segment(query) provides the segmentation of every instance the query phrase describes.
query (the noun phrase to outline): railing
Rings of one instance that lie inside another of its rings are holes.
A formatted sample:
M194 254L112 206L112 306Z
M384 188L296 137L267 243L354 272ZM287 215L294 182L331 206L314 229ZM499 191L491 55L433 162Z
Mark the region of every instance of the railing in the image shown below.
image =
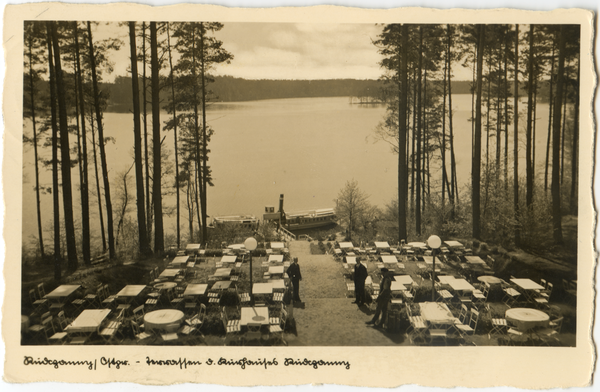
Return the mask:
M277 230L278 234L282 235L285 239L289 241L296 240L296 235L292 233L288 230L282 226Z

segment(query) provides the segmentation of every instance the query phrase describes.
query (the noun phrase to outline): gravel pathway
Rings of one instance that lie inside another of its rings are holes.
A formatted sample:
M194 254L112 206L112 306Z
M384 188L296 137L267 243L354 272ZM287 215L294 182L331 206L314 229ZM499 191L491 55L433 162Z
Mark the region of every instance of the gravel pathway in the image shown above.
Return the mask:
M344 277L342 276L343 268L340 262L336 262L331 255L310 255L310 243L305 241L293 241L289 246L291 257L299 257L299 263L303 279L300 284L300 297L303 301L303 305L296 304L293 311L297 335L291 334L286 334L286 339L289 345L294 346L380 346L406 344L406 340L403 334L393 334L367 326L365 322L371 319L374 310L364 306L360 308L352 303L353 299L346 296L346 287Z

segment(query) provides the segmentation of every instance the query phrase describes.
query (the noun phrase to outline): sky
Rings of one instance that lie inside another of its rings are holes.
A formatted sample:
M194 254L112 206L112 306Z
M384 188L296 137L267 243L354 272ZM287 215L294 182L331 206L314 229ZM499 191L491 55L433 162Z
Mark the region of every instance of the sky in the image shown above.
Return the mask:
M382 57L373 43L381 32L383 26L372 24L264 23L229 23L224 24L223 29L215 33L216 37L223 42L223 47L235 56L230 64L218 66L215 70L215 75L228 75L241 78L252 79L378 79L383 72L379 65ZM95 40L111 36L120 38L125 43L119 52L112 53L111 58L115 63L115 72L106 78L108 82L118 75L126 75L129 64L129 48L128 29L124 26L102 24L94 36ZM470 80L471 71L460 66L454 66L455 80Z

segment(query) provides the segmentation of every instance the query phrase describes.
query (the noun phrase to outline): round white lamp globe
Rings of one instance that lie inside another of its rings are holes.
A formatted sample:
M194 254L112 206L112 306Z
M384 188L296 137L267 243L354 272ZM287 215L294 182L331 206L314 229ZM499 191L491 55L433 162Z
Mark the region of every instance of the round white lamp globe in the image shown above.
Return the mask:
M433 235L429 237L427 241L428 246L433 249L437 249L440 248L442 242L440 238L438 236L434 235Z

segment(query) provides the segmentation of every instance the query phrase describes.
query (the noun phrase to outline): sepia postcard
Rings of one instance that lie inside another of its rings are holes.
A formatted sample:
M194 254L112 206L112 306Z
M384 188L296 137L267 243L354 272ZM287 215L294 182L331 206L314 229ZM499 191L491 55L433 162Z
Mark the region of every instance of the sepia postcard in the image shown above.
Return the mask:
M505 386L534 389L587 386L592 384L596 352L592 336L594 316L595 210L592 190L596 139L593 106L596 78L593 56L594 13L579 8L542 12L507 10L364 9L341 7L232 8L191 4L156 7L134 4L85 4L39 3L6 6L4 18L4 235L5 247L2 335L5 345L4 379L11 383L49 382L84 383L128 382L147 385L194 384L233 386L333 385L369 387L484 387Z

